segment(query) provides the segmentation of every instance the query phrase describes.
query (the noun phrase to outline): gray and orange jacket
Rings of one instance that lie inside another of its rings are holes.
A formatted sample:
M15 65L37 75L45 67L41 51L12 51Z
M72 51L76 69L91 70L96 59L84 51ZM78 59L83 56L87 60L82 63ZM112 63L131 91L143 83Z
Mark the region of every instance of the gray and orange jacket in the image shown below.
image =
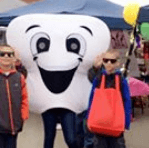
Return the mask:
M4 74L2 70L0 70L0 133L9 133L13 135L14 135L21 131L22 130L23 122L24 120L28 119L29 113L29 108L27 90L24 76L20 73L15 71L15 70L10 71L10 74L7 76Z

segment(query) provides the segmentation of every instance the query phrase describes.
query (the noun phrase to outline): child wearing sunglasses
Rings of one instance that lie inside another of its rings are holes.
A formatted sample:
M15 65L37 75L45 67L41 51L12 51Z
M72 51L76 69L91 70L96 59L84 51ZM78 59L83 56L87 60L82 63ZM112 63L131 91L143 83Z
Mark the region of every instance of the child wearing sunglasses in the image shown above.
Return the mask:
M22 131L23 122L27 119L28 119L29 110L28 103L28 98L26 84L24 76L20 73L16 71L14 67L15 61L15 53L14 49L7 45L0 45L0 95L0 144L0 148L16 148L18 132Z
M93 100L93 97L95 88L100 88L102 76L105 75L105 88L115 88L115 75L119 75L120 81L120 92L122 97L122 101L124 106L125 126L126 129L129 129L131 117L131 103L129 89L126 79L122 76L121 72L117 69L119 65L119 54L118 50L114 49L115 50L110 50L103 54L99 56L97 56L94 62L93 66L88 72L88 77L90 81L93 85L91 94L89 102L88 112L88 114L91 107L91 104ZM96 133L94 137L94 148L126 148L125 143L124 137L124 133L117 137L104 135L105 134L98 134Z

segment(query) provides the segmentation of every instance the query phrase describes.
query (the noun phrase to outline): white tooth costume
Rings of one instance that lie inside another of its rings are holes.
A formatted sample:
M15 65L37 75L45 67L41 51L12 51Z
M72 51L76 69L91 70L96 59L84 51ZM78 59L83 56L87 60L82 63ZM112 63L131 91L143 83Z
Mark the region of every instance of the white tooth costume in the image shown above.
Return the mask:
M88 101L91 88L91 84L88 79L87 76L88 69L92 66L94 58L99 54L105 52L109 48L110 42L110 32L107 26L104 22L97 18L92 17L83 15L41 14L31 14L18 17L11 21L7 29L6 37L9 45L16 49L20 56L22 62L28 71L27 83L29 91L30 99L30 111L40 114L50 109L57 108L64 108L70 110L75 113L80 113L87 109Z

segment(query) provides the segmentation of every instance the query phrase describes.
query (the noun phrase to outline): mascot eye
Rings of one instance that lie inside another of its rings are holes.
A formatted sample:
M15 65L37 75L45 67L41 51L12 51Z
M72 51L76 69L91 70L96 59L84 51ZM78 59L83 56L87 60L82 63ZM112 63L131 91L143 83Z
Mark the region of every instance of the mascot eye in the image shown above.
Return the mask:
M72 34L70 35L69 35L66 41L66 47L69 52L73 52L82 56L84 56L86 49L86 44L85 40L81 35L77 34Z
M38 33L34 35L31 40L31 48L33 55L37 55L36 54L48 51L50 46L50 38L47 34L43 33Z

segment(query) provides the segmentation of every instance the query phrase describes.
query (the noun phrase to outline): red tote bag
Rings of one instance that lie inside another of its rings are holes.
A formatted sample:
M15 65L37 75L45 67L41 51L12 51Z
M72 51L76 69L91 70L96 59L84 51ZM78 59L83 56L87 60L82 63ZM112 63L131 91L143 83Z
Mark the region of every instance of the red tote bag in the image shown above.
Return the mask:
M88 116L87 124L88 128L91 132L103 135L111 136L116 137L120 136L123 131L124 133L125 126L125 122L124 107L122 97L120 91L120 78L117 74L115 77L116 82L115 83L115 88L105 88L105 75L102 76L101 84L100 88L96 88L94 94L93 99L89 113L89 118Z

